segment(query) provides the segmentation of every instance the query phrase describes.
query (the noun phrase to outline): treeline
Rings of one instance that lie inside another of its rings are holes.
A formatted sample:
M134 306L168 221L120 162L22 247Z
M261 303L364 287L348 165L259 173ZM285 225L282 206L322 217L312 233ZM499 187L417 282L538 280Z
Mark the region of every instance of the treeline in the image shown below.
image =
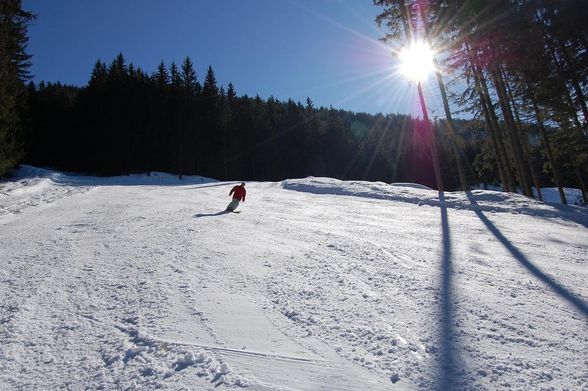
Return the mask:
M29 83L27 91L27 112L23 135L24 154L23 163L97 175L115 175L156 171L185 175L199 175L228 180L279 180L296 177L315 176L390 182L417 182L436 188L429 136L425 123L409 116L359 113L314 106L309 97L304 103L238 95L233 85L218 87L213 69L209 67L201 83L189 57L181 65L161 63L153 73L149 74L130 63L120 53L110 64L97 60L85 87L68 86L57 83ZM464 168L468 185L488 184L500 185L500 177L487 144L488 135L483 123L476 121L453 120L453 126L465 162L473 162ZM459 189L459 178L452 140L445 130L445 121L438 121L435 126L443 180L447 191ZM529 141L529 153L535 163L542 159L537 126L525 125ZM563 150L565 142L554 143L561 165L567 158ZM567 185L576 185L573 169L563 171ZM537 175L541 186L551 186L549 175L542 171ZM557 132L547 129L553 137Z
M222 179L275 180L309 175L391 182L419 182L436 188L431 145L438 151L440 171L445 191L483 183L502 186L507 191L521 190L529 196L531 183L536 187L553 185L584 188L588 155L586 144L588 112L585 101L587 69L586 25L582 23L583 7L572 13L566 2L520 1L479 1L462 7L454 1L430 1L427 9L419 8L420 2L409 0L374 0L385 8L377 20L390 28L389 40L419 34L433 42L450 42L447 65L466 82L468 89L453 101L476 118L470 121L454 120L446 109L446 119L434 123L435 132L430 132L430 125L405 115L357 113L315 106L309 98L304 103L238 95L232 85L218 87L213 69L209 68L201 81L188 57L180 65L163 63L151 74L125 61L122 53L109 64L97 61L85 87L67 86L57 83L27 83L30 58L25 52L27 25L35 16L22 10L20 0L0 1L0 42L5 49L0 54L0 177L19 162L100 176L162 170L180 175L195 174ZM493 18L498 11L503 18Z
M435 187L428 148L420 133L421 122L404 115L375 115L315 107L309 98L304 103L238 95L231 83L226 89L218 86L213 69L209 67L202 84L198 78L189 57L181 65L161 63L151 75L128 63L120 53L110 64L96 62L87 87L74 87L57 84L29 84L28 93L29 120L25 130L26 163L100 175L112 175L153 171L164 171L181 175L196 174L221 179L278 180L312 175L349 179L420 182ZM445 164L445 176L451 185L454 175L449 164ZM452 159L446 150L444 160Z
M383 39L403 46L415 41L427 41L441 54L437 60L445 60L443 65L458 79L467 85L466 91L453 99L458 107L472 114L482 122L488 133L484 155L478 156L477 163L481 170L489 169L496 171L504 190L513 192L519 187L527 196L531 196L531 186L540 187L542 171L547 170L560 191L562 202L566 202L562 187L572 183L581 188L586 199L585 179L588 165L588 106L586 100L588 84L588 3L584 0L555 1L551 0L482 0L474 1L448 0L374 0L375 5L383 8L376 20L379 24L388 27L389 32ZM460 156L459 139L452 135L451 114L446 107L446 133L450 135L453 150ZM539 160L533 153L529 130L538 131L541 145ZM441 91L446 88L440 74L437 81ZM549 127L558 129L551 133Z

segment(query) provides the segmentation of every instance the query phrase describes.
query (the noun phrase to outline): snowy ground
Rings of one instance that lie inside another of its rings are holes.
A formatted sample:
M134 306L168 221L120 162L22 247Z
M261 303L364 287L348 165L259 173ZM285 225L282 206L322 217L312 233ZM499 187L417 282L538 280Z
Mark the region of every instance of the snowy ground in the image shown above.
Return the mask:
M248 195L238 214L223 214L231 184L193 176L180 181L166 174L111 178L87 178L24 167L13 181L0 184L0 389L223 389L243 387L256 390L378 390L445 389L588 390L588 211L584 208L540 203L515 195L477 190L468 195L436 192L413 185L337 181L325 178L311 178L272 183L247 183Z

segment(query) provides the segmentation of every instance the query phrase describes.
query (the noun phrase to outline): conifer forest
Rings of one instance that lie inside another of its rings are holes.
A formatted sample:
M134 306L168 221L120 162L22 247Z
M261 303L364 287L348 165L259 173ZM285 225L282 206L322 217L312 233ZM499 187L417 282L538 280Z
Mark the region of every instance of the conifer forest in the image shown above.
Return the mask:
M443 94L445 106L444 118L421 119L398 113L362 114L313 104L312 95L303 102L239 94L239 86L217 84L214 68L196 69L189 55L180 63L162 61L156 69L142 69L121 53L109 59L98 59L88 74L87 85L73 86L54 81L33 82L28 68L34 59L26 53L27 27L36 16L22 9L21 0L3 0L0 6L0 175L8 175L9 169L20 163L94 175L117 175L155 171L186 175L199 175L224 180L249 180L272 181L310 176L390 182L416 182L445 190L463 190L486 185L541 198L531 190L543 187L576 187L585 193L588 176L588 23L588 4L581 0L479 0L473 1L433 0L426 2L407 0L372 0L380 12L374 22L388 31L380 40L389 43L425 41L435 48L439 72L433 82ZM431 138L435 148L428 148L425 138ZM434 177L435 159L441 177Z

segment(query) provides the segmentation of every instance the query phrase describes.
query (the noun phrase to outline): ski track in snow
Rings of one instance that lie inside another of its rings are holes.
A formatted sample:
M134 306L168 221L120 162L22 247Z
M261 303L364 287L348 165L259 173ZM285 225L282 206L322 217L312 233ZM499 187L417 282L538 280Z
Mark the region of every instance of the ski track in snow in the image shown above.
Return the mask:
M78 177L26 167L17 179L0 184L0 389L173 389L340 390L429 389L588 390L588 256L588 215L583 208L543 204L514 195L475 190L470 197L447 192L443 203L436 192L416 186L311 178L273 183L248 183L247 201L239 207L241 214L223 214L231 184L190 176L181 183L166 174L111 178Z

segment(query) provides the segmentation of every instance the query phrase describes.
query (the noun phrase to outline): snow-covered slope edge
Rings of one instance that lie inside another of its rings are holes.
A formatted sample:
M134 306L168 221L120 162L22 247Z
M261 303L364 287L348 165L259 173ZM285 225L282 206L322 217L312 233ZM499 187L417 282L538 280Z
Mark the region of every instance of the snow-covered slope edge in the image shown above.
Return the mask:
M440 201L438 192L421 185L400 183L396 184L388 184L381 182L353 181L343 181L331 178L319 177L308 177L308 178L284 180L281 186L285 189L318 194L343 195L404 202L420 205L439 206ZM476 209L486 212L500 212L517 213L542 217L563 218L583 224L588 220L588 208L573 206L566 206L536 201L519 194L508 193L486 190L474 190L467 194L460 192L444 192L444 198L445 206L454 209Z
M13 171L14 176L9 181L0 181L0 216L4 216L17 214L30 207L45 205L50 204L59 199L72 195L87 192L92 186L88 184L75 183L66 175L58 172L27 166L23 166L19 169Z
M193 185L217 182L213 179L200 176L184 176L181 181L176 175L157 172L146 174L135 174L126 176L98 177L68 174L52 170L23 165L13 171L11 180L0 182L0 216L17 214L32 206L41 206L50 204L62 198L77 194L84 193L97 186L135 186L146 185L155 186L178 185Z

